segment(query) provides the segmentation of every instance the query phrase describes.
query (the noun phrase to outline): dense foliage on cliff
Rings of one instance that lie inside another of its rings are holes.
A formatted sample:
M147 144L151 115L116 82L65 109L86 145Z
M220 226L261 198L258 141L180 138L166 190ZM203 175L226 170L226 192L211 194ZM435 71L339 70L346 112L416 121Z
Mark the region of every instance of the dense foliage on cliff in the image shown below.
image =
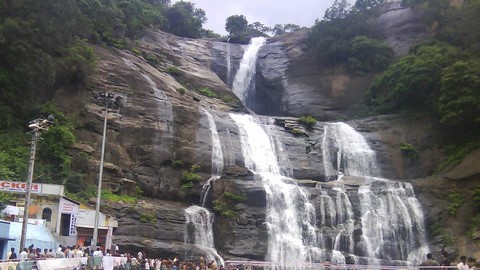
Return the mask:
M360 74L385 70L391 62L394 56L392 48L379 39L381 38L374 24L376 18L379 14L379 10L380 4L384 1L376 0L358 0L352 8L346 0L336 0L331 8L327 9L323 20L319 21L312 27L307 41L310 49L316 56L320 64L347 64L350 69L356 74Z
M73 120L69 119L48 102L58 88L74 91L89 87L89 77L95 65L95 54L90 44L107 45L123 48L131 40L141 37L147 27L161 29L186 37L199 37L209 32L202 29L202 25L205 21L205 14L203 10L195 8L193 4L181 1L171 5L169 0L61 0L8 0L0 2L0 141L0 178L23 180L27 174L30 135L26 133L27 123L34 118L45 117L52 112L57 119L56 125L43 135L38 147L39 162L35 163L35 174L40 178L36 181L68 184L66 188L74 188L73 183L78 182L80 170L73 171L72 167L77 159L82 157L70 157L70 145L76 140L73 132L75 125Z
M450 6L449 1L403 1L414 8L425 8L427 27L435 26L434 39L412 47L409 54L390 66L386 72L375 80L371 86L367 98L367 103L374 110L380 113L387 113L403 111L425 112L438 117L443 127L448 130L450 135L459 141L477 140L480 133L480 39L479 29L480 25L480 0L467 1L461 6Z

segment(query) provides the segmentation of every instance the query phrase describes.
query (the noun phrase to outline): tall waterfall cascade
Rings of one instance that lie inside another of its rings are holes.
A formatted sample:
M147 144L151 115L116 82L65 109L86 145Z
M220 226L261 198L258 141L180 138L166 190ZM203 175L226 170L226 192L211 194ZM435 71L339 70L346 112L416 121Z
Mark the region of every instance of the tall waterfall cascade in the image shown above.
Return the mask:
M263 37L251 38L250 43L246 49L243 56L238 70L234 78L232 89L236 96L242 100L242 103L248 106L249 102L250 95L248 90L255 87L254 81L253 79L256 72L257 57L259 49L266 43L266 38Z
M211 183L215 181L220 177L224 167L223 154L217 129L213 116L208 110L203 109L203 111L207 117L211 135L212 147L212 153L211 157L212 167L212 175L203 186L200 201L200 206L195 205L185 209L185 217L186 221L184 235L184 242L187 243L194 244L202 250L207 255L208 259L215 259L220 265L224 265L224 261L215 248L213 232L212 226L214 221L214 215L205 206L208 194L211 188Z
M266 194L266 213L265 222L268 233L268 248L265 260L272 263L272 269L303 269L302 264L321 262L328 260L338 264L352 263L357 264L394 264L403 265L417 261L422 258L428 249L423 214L419 203L410 184L382 179L375 152L370 147L363 135L346 123L323 123L323 133L321 143L322 159L327 183L318 183L316 189L300 187L294 178L287 151L270 118L230 113L230 116L237 126L245 166L254 173L256 181L261 181ZM255 75L258 50L265 44L265 39L255 37L246 49L233 83L233 91L247 107L250 101L249 91L255 87L253 79Z
M315 210L308 198L309 194L291 179L281 174L281 170L277 160L277 155L283 154L274 152L274 145L269 136L253 116L248 115L230 114L231 118L235 121L239 129L242 151L246 167L253 171L262 182L266 192L267 200L266 222L269 234L267 260L282 268L307 260L312 256L312 248L316 247Z
M224 160L222 148L215 121L214 121L213 117L209 111L204 109L203 111L207 117L210 129L212 141L212 153L211 157L212 167L212 175L203 186L202 190L201 197L200 205L205 207L206 200L209 192L211 188L211 182L217 180L221 176L224 166Z

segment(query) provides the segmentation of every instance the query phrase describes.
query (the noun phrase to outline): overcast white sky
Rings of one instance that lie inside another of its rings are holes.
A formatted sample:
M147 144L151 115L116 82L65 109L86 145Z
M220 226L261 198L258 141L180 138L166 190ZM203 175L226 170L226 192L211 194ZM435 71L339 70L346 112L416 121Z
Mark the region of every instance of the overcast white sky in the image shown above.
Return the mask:
M276 24L283 24L292 23L301 26L311 27L317 18L322 20L325 10L333 4L334 0L185 0L183 1L194 3L196 8L200 8L204 10L208 20L203 26L204 29L208 29L220 34L226 35L225 25L227 17L234 15L244 15L247 19L249 23L260 22L266 26L272 27ZM172 3L178 2L175 0Z

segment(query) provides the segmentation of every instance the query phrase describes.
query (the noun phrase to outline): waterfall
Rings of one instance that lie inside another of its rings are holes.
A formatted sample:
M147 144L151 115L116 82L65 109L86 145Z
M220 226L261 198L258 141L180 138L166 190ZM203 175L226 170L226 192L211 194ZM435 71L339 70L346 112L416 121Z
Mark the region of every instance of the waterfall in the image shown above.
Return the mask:
M368 185L361 186L358 191L361 205L361 219L363 234L359 245L363 253L372 258L379 258L387 260L413 260L412 255L427 242L423 216L418 200L415 197L412 186L407 183L395 182L383 182L379 181Z
M231 58L230 43L229 45L230 38L227 39L226 50L226 56L227 74L227 84L230 88L231 74Z
M322 142L323 163L328 180L336 180L331 178L334 176L349 175L352 176L379 176L379 170L377 166L376 155L370 148L363 136L346 123L338 123L329 123L325 124Z
M211 160L212 164L212 175L203 186L201 196L200 206L205 206L205 205L209 190L210 190L212 181L216 181L221 176L224 166L224 161L222 148L215 121L214 121L213 117L208 110L203 109L203 111L207 116L211 134L212 148Z
M252 38L248 46L245 51L238 70L235 76L232 88L233 91L239 99L241 99L243 104L245 104L248 108L249 102L250 104L248 91L250 88L254 89L254 80L252 80L256 72L257 56L260 47L266 43L266 39L263 37L258 37L256 38Z
M214 221L214 216L208 209L204 208L209 191L211 187L211 182L217 180L221 175L224 167L223 154L216 125L212 115L208 110L203 109L203 111L207 117L211 135L212 147L211 161L212 163L212 176L203 186L200 201L201 206L197 206L195 205L185 209L185 217L186 221L184 235L184 242L194 244L207 254L208 260L215 259L219 265L224 265L224 262L215 249L212 225Z
M186 223L184 235L184 242L194 244L204 252L205 252L209 260L213 259L217 261L220 265L224 265L224 261L219 255L214 247L214 240L212 226L214 219L214 215L207 209L196 205L185 209L185 215Z
M267 195L266 222L269 234L267 260L272 262L273 268L277 267L284 268L292 264L296 265L306 261L310 258L316 247L315 210L313 206L309 201L309 194L297 185L295 181L282 175L275 153L274 144L263 128L253 116L247 115L229 114L238 126L245 166L254 172L261 180Z
M166 126L162 130L172 133L173 131L173 111L172 106L167 96L163 91L159 89L154 81L146 74L142 73L142 75L149 84L154 93L154 96L157 101L158 106L157 113L157 119L165 118Z

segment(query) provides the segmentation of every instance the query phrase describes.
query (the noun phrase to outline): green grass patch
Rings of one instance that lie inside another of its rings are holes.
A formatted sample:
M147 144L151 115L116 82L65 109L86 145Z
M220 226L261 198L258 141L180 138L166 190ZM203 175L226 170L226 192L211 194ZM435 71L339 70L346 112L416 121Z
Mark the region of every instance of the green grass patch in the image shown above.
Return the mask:
M455 192L448 195L448 200L450 203L446 210L451 216L455 215L458 209L463 203L464 202L464 198L462 194L458 192Z
M102 189L102 198L108 201L113 202L123 202L129 204L134 204L136 203L138 199L135 197L130 196L126 195L118 195L111 192L113 191L109 190Z
M313 116L301 116L298 121L299 121L299 123L303 125L308 129L313 129L313 128L316 124L317 121L316 120Z
M208 87L204 87L199 90L200 94L201 94L208 97L213 98L218 98L218 95L209 88Z
M223 101L227 103L236 103L238 102L238 98L237 100L236 98L229 95L225 95L227 96L223 96L221 97L222 101Z
M459 164L467 154L471 153L471 152L479 147L480 147L480 143L478 142L470 142L462 145L458 145L454 144L448 145L444 148L444 152L447 157L445 161L439 166L438 171L441 171L449 167L451 167Z
M242 195L226 191L222 194L227 198L237 202L244 202L248 199L243 195Z
M155 215L145 213L141 213L139 217L139 221L143 223L156 223L157 221L157 219Z

